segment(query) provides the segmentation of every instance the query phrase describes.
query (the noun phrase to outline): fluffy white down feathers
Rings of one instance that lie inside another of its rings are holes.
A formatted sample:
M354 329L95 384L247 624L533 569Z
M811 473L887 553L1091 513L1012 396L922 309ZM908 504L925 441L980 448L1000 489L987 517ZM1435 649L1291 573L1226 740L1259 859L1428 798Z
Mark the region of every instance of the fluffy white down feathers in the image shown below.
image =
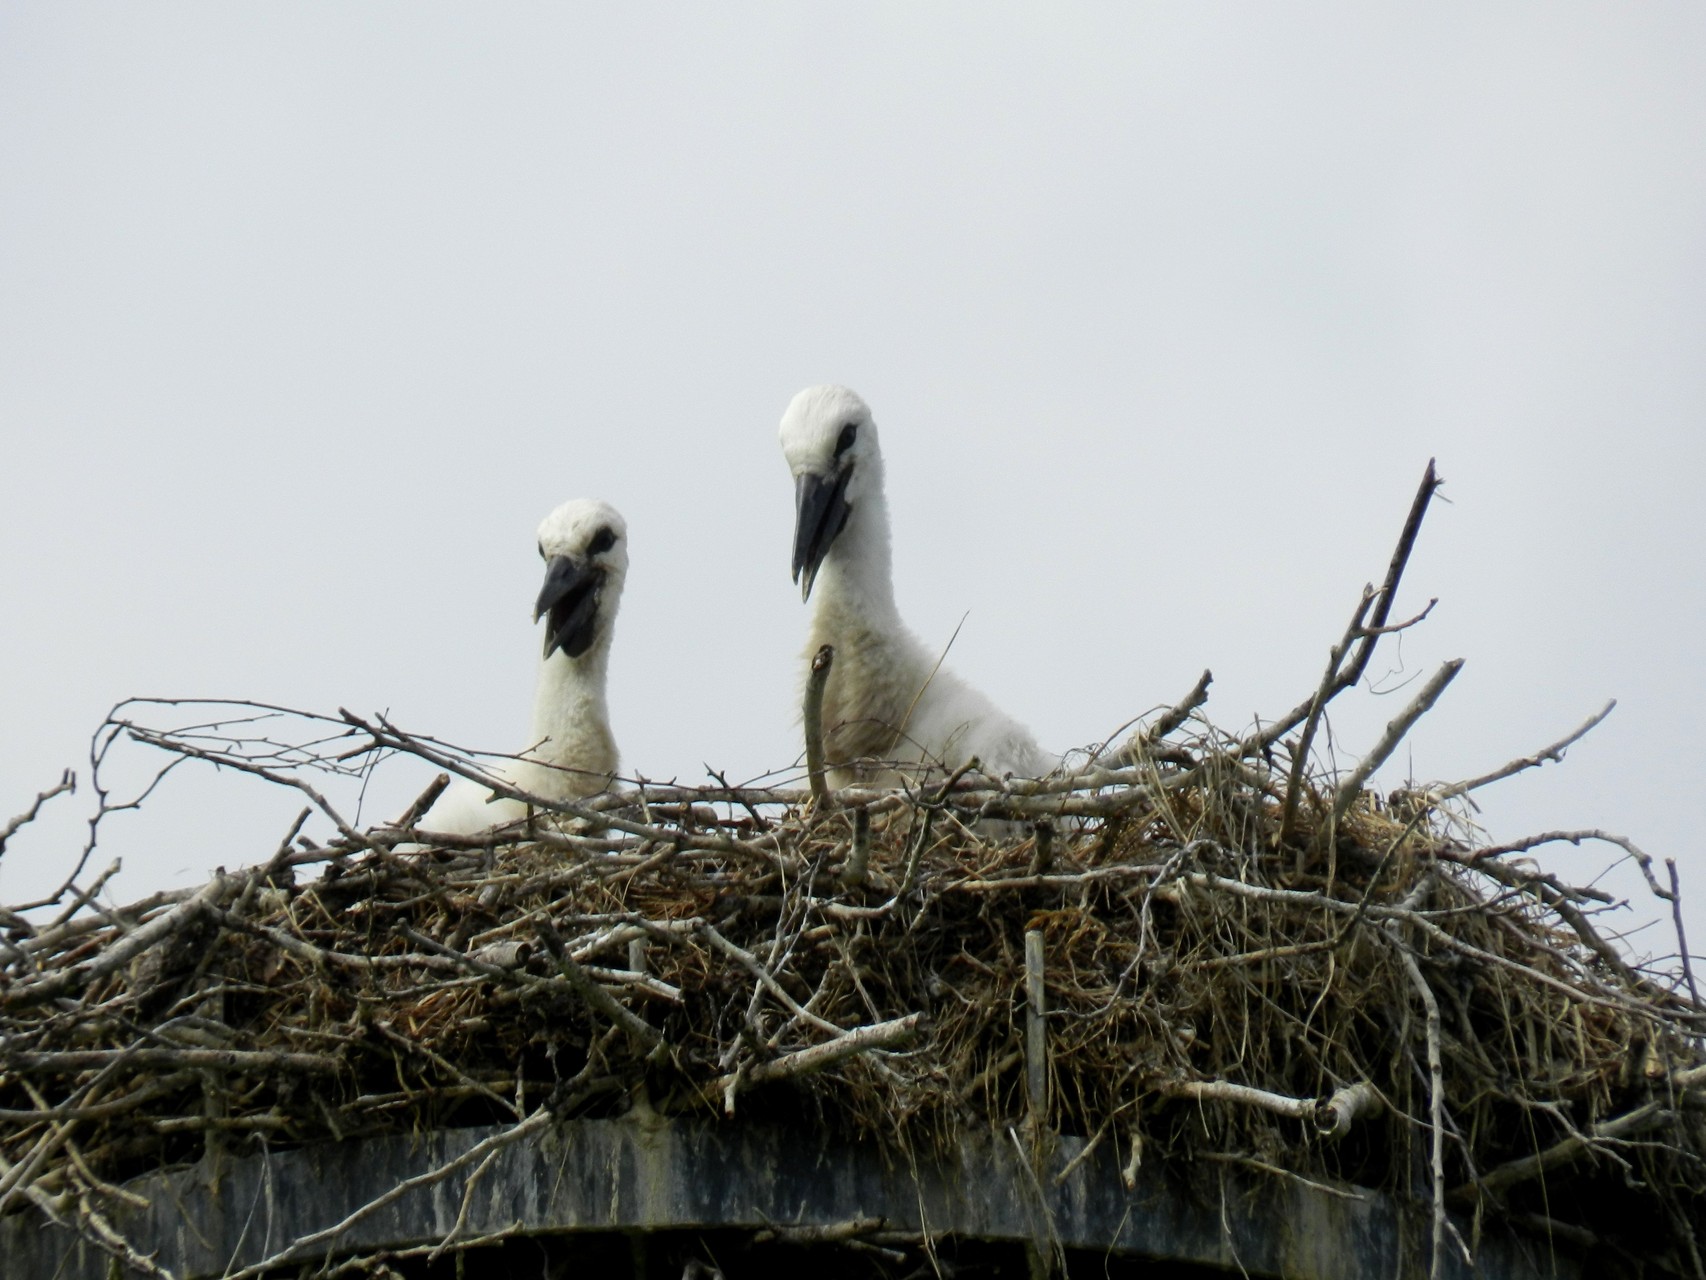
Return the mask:
M622 517L608 504L594 500L574 500L557 507L538 527L538 551L545 564L545 581L535 604L535 620L546 619L529 745L516 758L497 762L490 770L522 791L551 800L574 800L608 789L618 764L618 750L610 728L606 695L607 668L614 624L628 566L627 531ZM458 777L417 824L425 831L454 834L472 834L525 817L526 809L518 800L494 798L489 788Z
M894 600L888 510L883 488L883 460L869 407L845 387L823 386L805 389L793 399L781 421L780 443L796 484L796 523L793 570L805 598L816 596L806 651L807 659L825 642L836 650L824 699L825 757L832 785L896 780L892 764L956 768L975 755L988 773L1041 776L1060 762L1037 745L1029 731L948 670L938 668L938 657L902 623Z

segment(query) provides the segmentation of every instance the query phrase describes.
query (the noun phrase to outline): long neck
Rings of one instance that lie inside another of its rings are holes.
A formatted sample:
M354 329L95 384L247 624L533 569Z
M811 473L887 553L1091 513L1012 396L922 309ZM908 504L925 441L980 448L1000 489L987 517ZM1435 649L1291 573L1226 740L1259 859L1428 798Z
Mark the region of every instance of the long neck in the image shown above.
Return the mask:
M880 459L866 460L867 480L842 529L822 563L814 589L818 614L846 611L877 625L900 621L893 589L889 515L883 488Z
M611 636L608 628L580 658L571 658L559 650L541 661L534 704L532 742L540 759L557 764L571 763L563 757L582 738L581 726L608 724L606 682Z

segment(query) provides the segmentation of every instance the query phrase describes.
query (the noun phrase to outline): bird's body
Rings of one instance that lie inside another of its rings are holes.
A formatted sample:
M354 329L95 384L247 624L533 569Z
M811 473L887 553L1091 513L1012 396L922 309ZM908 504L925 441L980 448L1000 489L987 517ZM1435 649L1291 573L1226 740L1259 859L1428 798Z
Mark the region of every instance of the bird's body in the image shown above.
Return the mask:
M796 482L797 506L794 571L806 598L816 597L806 654L828 643L836 651L823 698L825 759L833 785L892 780L920 765L953 769L975 756L987 773L1040 776L1058 764L1025 729L979 692L940 666L939 657L903 624L894 600L888 511L883 489L883 465L869 409L859 397L843 387L811 387L797 395L782 420L780 441Z
M548 801L575 801L608 789L618 766L618 751L609 723L606 682L613 627L628 564L625 522L611 506L594 500L574 500L557 508L539 526L539 552L547 564L546 582L535 605L535 617L548 619L544 650L539 667L529 745L518 756L491 764L489 771L518 790ZM418 822L421 830L450 834L472 834L525 818L528 806L463 777L457 779Z

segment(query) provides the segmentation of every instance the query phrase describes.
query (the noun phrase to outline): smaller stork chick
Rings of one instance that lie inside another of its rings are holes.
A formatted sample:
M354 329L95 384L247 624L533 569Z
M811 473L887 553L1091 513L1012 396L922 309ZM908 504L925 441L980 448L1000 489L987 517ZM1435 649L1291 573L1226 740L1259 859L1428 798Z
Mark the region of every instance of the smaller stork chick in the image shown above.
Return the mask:
M572 500L556 508L538 527L538 551L546 566L545 579L534 605L534 621L545 618L546 626L533 709L532 737L529 747L515 759L498 762L491 771L518 789L547 800L573 801L608 789L618 765L617 747L610 728L606 695L607 668L615 618L628 566L626 525L614 508L597 500ZM423 831L470 835L524 818L526 806L465 778L458 778L418 822Z
M826 642L836 651L824 696L825 757L831 785L896 781L896 773L881 762L955 768L976 756L987 773L1041 776L1060 762L1039 747L1029 731L952 673L938 667L938 657L902 623L893 592L889 516L883 486L883 461L870 409L860 397L843 386L823 386L806 389L793 398L781 421L780 440L796 486L796 518L792 570L806 601L817 595L806 650L808 660Z

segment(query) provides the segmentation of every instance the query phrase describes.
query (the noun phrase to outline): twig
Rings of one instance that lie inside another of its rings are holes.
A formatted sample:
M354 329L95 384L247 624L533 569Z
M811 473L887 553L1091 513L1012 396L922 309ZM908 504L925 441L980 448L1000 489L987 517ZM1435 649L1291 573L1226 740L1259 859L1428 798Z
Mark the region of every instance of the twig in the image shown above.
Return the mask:
M586 1003L625 1030L653 1048L662 1044L662 1033L618 1002L571 958L563 941L546 917L540 917L536 922L536 931L558 964L559 971Z
M1189 693L1143 732L1142 741L1146 746L1153 746L1182 725L1189 717L1191 713L1206 703L1213 678L1211 670L1205 669Z
M1185 697L1164 712L1156 721L1119 748L1111 751L1105 749L1091 757L1089 768L1119 768L1131 765L1183 724L1193 712L1207 702L1209 688L1213 681L1212 670L1205 669L1194 686Z
M742 1084L752 1085L774 1082L822 1070L853 1055L873 1049L887 1048L904 1041L914 1034L923 1018L923 1013L913 1013L900 1018L850 1029L830 1041L793 1052L773 1060L752 1065L740 1073ZM737 1073L730 1073L718 1079L712 1087L717 1093L733 1086Z
M124 727L134 741L185 758L196 759L249 774L273 783L300 791L329 819L348 843L357 848L376 848L366 835L352 827L320 791L301 779L230 755L204 750L183 741L137 725L125 723Z
M1667 858L1666 863L1671 894L1673 920L1678 942L1680 962L1690 996L1696 1007L1702 1004L1692 970L1691 959L1681 910L1679 878L1675 859Z
M364 1219L418 1189L436 1184L457 1171L546 1128L554 1118L547 1106L542 1105L517 1124L480 1142L461 1155L439 1167L406 1180L360 1207L332 1226L301 1236L269 1257L225 1276L223 1280L254 1280L322 1245L331 1243Z
M391 826L404 830L410 829L432 806L447 788L450 781L449 774L441 772L434 777L430 783Z
M521 1116L513 1101L502 1096L494 1090L469 1076L462 1070L426 1045L397 1031L387 1020L376 1020L370 1024L384 1039L408 1052L426 1060L468 1089L496 1103L519 1121Z
M1317 1127L1325 1135L1336 1138L1344 1137L1356 1121L1371 1115L1380 1109L1382 1102L1379 1093L1369 1081L1362 1081L1340 1088L1321 1105L1315 1118Z
M65 769L59 782L38 794L33 802L25 812L9 820L0 831L0 855L4 854L7 842L21 828L34 820L45 803L61 793L75 793L76 781L74 771Z
M68 1072L103 1068L121 1062L135 1065L239 1071L297 1071L337 1074L347 1065L339 1058L327 1055L276 1050L134 1047L117 1049L41 1051L7 1051L1 1059L8 1070L23 1072Z
M911 893L916 884L919 865L930 840L934 815L957 783L968 773L979 768L979 760L974 756L951 773L932 798L924 802L921 807L919 827L910 849L901 882L894 895L896 902Z
M91 981L128 965L132 959L168 937L209 905L215 905L235 892L242 880L241 876L217 875L196 893L170 910L139 926L89 961L6 991L0 991L0 1007L39 1004L79 989Z
M840 884L849 889L862 887L867 879L870 850L870 813L868 807L860 806L852 810L852 836L847 860L839 876Z
M810 664L804 700L803 719L808 774L812 793L821 809L830 803L825 775L822 714L825 691L834 657L834 647L825 643L818 649Z
M1200 1101L1230 1102L1255 1107L1301 1120L1314 1120L1320 1107L1318 1100L1310 1098L1297 1098L1227 1081L1210 1080L1206 1081L1173 1081L1162 1084L1159 1089L1162 1095Z
M1432 1208L1433 1229L1430 1262L1430 1280L1436 1280L1442 1273L1447 1222L1444 1158L1444 1084L1441 1045L1441 1018L1438 1002L1411 952L1394 933L1393 942L1400 960L1424 1006L1427 1055L1430 1083L1430 1101Z
M1621 848L1636 861L1655 896L1668 901L1672 900L1673 894L1659 885L1654 874L1652 857L1637 847L1628 838L1598 829L1548 831L1513 842L1486 847L1475 851L1473 855L1474 862L1507 854L1525 852L1541 844L1555 842L1566 842L1577 845L1587 840L1595 840L1613 844Z
M776 1224L756 1232L752 1238L754 1243L766 1243L775 1240L796 1244L817 1244L842 1242L883 1230L887 1223L884 1217L857 1217L837 1223L799 1226Z
M1300 738L1292 750L1292 768L1286 784L1286 798L1279 831L1274 838L1275 847L1282 847L1291 835L1316 731L1327 703L1347 686L1340 683L1341 665L1361 631L1366 614L1375 599L1372 587L1365 589L1349 625L1339 643L1330 650L1328 663L1312 699Z
M701 923L698 930L718 950L746 968L758 980L762 987L777 999L797 1018L836 1036L847 1034L844 1028L812 1013L799 1004L756 957L728 939L708 923Z
M1572 1134L1543 1151L1501 1165L1450 1192L1450 1200L1460 1203L1470 1203L1478 1196L1495 1195L1509 1187L1539 1176L1551 1169L1579 1158L1593 1149L1598 1142L1626 1138L1666 1122L1672 1115L1662 1100L1654 1100L1618 1117L1595 1124L1585 1133Z
M1406 708L1388 724L1381 738L1346 779L1337 788L1329 827L1336 826L1359 794L1368 777L1390 756L1409 729L1434 703L1462 667L1463 659L1453 659L1445 662Z
M1616 705L1616 699L1610 699L1602 709L1565 737L1531 755L1514 760L1489 773L1434 790L1432 794L1439 801L1465 794L1528 769L1538 767L1548 762L1562 762L1567 748L1582 738L1606 718Z
M1051 870L1053 862L1053 849L1054 827L1050 820L1044 819L1033 824L1033 852L1025 874L1033 877L1045 874Z
M1034 1123L1041 1125L1047 1112L1048 1056L1044 970L1043 933L1038 928L1025 931L1024 940L1027 1008L1026 1013L1026 1066L1028 1098Z
M1366 668L1380 636L1386 633L1386 620L1431 498L1442 482L1436 475L1434 460L1430 459L1393 553L1384 582L1375 597L1373 612L1366 624L1358 627L1360 638L1351 655L1351 662L1335 678L1328 700L1338 692L1356 686ZM1241 741L1238 751L1241 756L1260 754L1307 718L1317 701L1317 694L1313 694L1289 713Z

